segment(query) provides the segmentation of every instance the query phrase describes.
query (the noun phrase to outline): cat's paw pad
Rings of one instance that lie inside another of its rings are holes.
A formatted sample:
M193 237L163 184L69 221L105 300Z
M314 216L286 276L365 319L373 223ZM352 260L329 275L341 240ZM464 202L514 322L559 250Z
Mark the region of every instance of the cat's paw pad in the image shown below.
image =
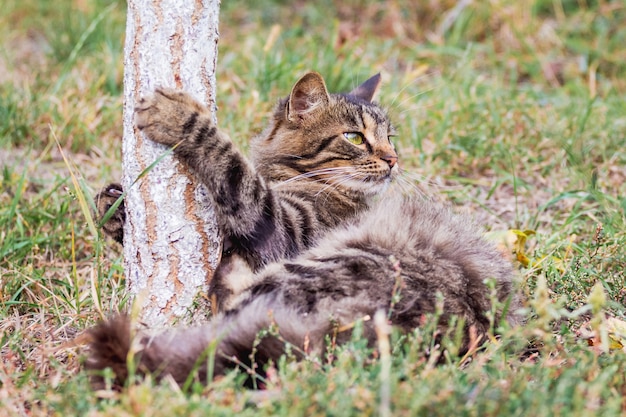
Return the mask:
M200 117L208 114L207 108L197 102L187 94L181 91L172 89L158 88L153 95L140 99L135 109L135 125L154 141L165 145L172 146L185 139L185 137L193 128Z
M101 222L103 221L108 212L122 195L123 190L120 184L112 183L103 188L94 198L96 209L95 217ZM105 234L111 237L119 243L123 243L123 228L125 220L125 212L124 201L122 200L115 210L106 221L102 225L102 229Z

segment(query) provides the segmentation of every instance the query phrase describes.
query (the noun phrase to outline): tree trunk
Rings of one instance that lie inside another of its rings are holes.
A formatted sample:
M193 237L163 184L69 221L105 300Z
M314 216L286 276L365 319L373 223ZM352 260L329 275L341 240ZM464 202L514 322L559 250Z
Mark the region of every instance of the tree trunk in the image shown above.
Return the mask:
M178 0L129 0L126 32L124 89L123 186L127 193L125 203L127 212L124 233L124 252L127 287L140 305L141 320L151 326L161 326L187 315L193 306L206 305L201 293L206 289L217 262L220 243L213 210L203 186L199 185L190 171L169 154L158 163L144 176L137 180L142 172L167 151L164 147L149 140L138 131L134 124L134 106L140 97L150 94L159 86L183 89L215 112L215 74L217 53L219 0L182 1Z

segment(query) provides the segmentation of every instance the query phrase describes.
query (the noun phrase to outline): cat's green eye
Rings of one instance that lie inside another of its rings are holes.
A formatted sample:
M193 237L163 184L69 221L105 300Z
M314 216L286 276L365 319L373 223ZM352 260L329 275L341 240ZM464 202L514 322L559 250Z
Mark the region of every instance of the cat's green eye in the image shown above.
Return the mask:
M355 145L362 145L365 141L365 140L362 134L358 132L347 132L343 133L344 137L350 142Z

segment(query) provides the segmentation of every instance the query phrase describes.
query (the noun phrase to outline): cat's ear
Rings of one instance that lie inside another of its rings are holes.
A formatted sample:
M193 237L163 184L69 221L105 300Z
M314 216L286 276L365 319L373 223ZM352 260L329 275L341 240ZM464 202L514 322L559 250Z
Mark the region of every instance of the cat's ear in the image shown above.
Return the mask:
M381 77L380 72L370 78L350 92L349 94L364 100L370 103L379 86L381 81Z
M286 111L286 116L288 120L293 121L302 120L310 113L320 106L327 105L330 99L324 80L321 75L315 72L310 72L305 75L296 82L290 94Z

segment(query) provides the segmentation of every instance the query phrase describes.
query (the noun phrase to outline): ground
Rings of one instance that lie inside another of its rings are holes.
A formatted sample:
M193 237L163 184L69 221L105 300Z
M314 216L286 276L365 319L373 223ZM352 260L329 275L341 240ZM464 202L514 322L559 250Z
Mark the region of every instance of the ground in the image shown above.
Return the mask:
M127 306L120 247L103 239L88 221L78 196L93 195L102 185L120 178L122 62L126 4L122 1L86 1L6 0L0 12L0 160L1 173L0 200L0 415L200 415L211 414L272 415L619 415L626 412L625 340L626 198L626 7L621 1L591 0L408 1L230 1L222 3L217 81L218 123L245 149L249 137L260 131L276 102L307 69L323 73L331 91L346 91L378 71L384 80L378 99L396 123L404 186L439 198L476 217L490 238L528 236L526 245L510 255L519 270L519 290L527 297L524 327L507 330L470 359L454 357L454 337L447 338L441 346L431 346L433 327L428 325L409 336L392 335L390 358L367 349L357 340L333 353L333 361L289 363L270 373L263 392L242 389L240 374L234 373L205 387L193 386L186 391L147 380L120 393L107 390L92 393L80 365L85 353L80 335L102 316ZM424 352L449 355L437 367Z

